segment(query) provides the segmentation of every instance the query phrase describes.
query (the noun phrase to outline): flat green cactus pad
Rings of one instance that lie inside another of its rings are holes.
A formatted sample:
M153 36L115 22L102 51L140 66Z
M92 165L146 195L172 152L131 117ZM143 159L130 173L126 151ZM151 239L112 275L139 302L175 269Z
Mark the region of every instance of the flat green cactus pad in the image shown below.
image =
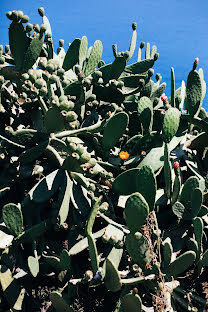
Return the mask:
M134 294L130 293L125 295L124 295L121 300L121 307L123 312L141 312L142 310L142 301L139 295L138 294Z
M23 66L23 70L26 71L32 67L37 60L40 55L42 48L44 40L44 36L39 34L39 35L32 39L28 48L24 56Z
M23 218L22 213L20 209L16 204L11 203L3 206L2 210L2 214L3 220L6 226L12 235L17 236L22 232L23 222Z
M70 69L78 62L79 58L79 52L81 41L79 38L76 38L70 45L64 59L62 67L66 70L66 71Z
M136 233L132 234L134 233L127 234L125 242L127 250L133 261L139 265L142 269L145 269L147 263L148 265L152 260L153 255L147 240L140 232L136 232Z
M26 34L25 30L22 24L20 23L12 22L9 28L9 43L12 55L15 61L16 66L20 69L22 68L23 63L25 56L25 54L28 48L29 44L29 39Z
M192 70L189 74L187 79L186 94L186 103L188 111L191 116L196 116L199 111L201 107L202 101L202 84L201 79L199 74L196 70Z
M116 292L120 290L122 285L120 276L118 271L111 260L107 258L105 262L103 267L104 275L104 283L106 287L109 291Z
M139 169L137 168L129 169L117 176L112 186L114 191L115 192L120 195L129 195L136 192L140 192L147 202L149 206L150 211L152 211L154 207L156 192L156 181L155 176L150 166L144 166Z
M134 233L141 229L142 225L143 226L147 219L147 217L149 213L149 208L148 204L143 196L138 192L130 195L130 196L127 200L124 211L127 225L129 229L132 233Z
M100 40L96 40L91 50L87 64L84 72L85 76L89 76L96 68L101 58L103 49L102 42Z
M152 59L147 59L143 60L139 62L134 63L125 67L125 72L135 74L140 74L145 73L148 69L152 68L154 64L154 60Z
M128 123L129 119L127 114L125 112L121 112L119 113L118 113L111 118L109 120L106 125L104 129L102 141L103 148L106 150L110 150L109 149L114 147L118 141L122 136L126 130ZM112 134L113 132L113 136Z
M153 117L153 106L151 101L148 97L144 96L139 100L138 105L138 113L141 124L142 124L145 131L146 132L150 133L152 131Z
M180 112L177 108L171 107L165 112L165 114L162 127L162 137L164 141L164 142L169 143L175 135L178 129L180 121Z

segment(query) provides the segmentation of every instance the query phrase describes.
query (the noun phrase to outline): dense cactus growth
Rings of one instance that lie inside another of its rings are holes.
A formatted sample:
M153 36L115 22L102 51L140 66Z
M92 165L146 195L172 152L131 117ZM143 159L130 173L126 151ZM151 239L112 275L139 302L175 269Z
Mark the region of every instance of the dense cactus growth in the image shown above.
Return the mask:
M207 311L208 307L199 281L206 281L208 261L207 233L208 225L208 164L207 160L208 124L207 113L202 107L206 86L202 69L197 70L198 58L194 61L193 68L188 75L186 85L183 80L180 88L175 91L175 73L171 67L171 95L169 99L164 93L166 83L161 83L162 77L157 73L154 80L153 67L159 56L156 47L146 43L144 60L142 56L145 43L141 41L136 62L129 64L137 43L137 24L132 24L133 31L128 51L119 52L116 44L113 45L112 63L106 65L102 58L103 44L97 39L91 48L85 36L73 40L65 52L63 40L59 40L59 48L55 52L51 26L42 7L37 10L42 18L42 25L30 24L29 17L21 11L8 12L7 16L11 21L9 29L9 45L0 47L0 203L1 218L0 239L0 311L37 311L30 306L33 290L44 278L51 286L47 300L52 303L48 311L76 311L76 301L82 297L83 288L87 294L93 289L96 294L101 293L105 302L99 311L125 312L146 311ZM190 283L190 279L198 283Z

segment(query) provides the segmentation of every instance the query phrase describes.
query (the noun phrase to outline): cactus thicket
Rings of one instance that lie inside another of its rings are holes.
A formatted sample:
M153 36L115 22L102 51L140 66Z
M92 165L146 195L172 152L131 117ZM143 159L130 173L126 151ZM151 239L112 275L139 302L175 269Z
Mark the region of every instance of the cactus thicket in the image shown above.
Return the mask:
M54 50L55 43L52 38L52 28L43 8L37 9L42 19L42 25L28 23L30 18L21 11L6 12L10 21L9 32L9 45L0 46L0 203L1 213L0 242L0 311L37 311L30 306L41 287L48 287L48 295L45 299L51 302L51 311L77 311L77 301L82 301L87 292L89 304L94 305L100 297L99 311L125 312L146 311L207 311L208 307L205 299L208 258L207 238L208 222L208 172L207 153L208 124L207 113L202 106L206 90L206 85L202 69L197 69L199 61L197 57L187 77L186 87L183 80L180 88L176 89L174 68L170 69L171 85L170 99L164 93L166 84L159 73L154 76L153 67L159 56L156 46L141 42L137 54L137 61L131 64L131 59L136 50L137 42L137 24L132 23L132 34L128 50L119 52L119 46L113 44L112 62L107 65L102 59L103 45L99 39L89 48L87 36L73 39L66 50L63 38L58 41L58 51ZM46 309L41 305L41 299L38 304L41 311Z

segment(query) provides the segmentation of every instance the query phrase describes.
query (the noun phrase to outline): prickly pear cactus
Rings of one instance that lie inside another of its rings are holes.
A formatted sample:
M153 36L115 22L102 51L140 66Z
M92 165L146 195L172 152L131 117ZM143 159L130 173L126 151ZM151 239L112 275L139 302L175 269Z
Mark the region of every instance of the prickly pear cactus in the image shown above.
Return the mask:
M169 99L164 93L166 84L159 73L154 74L153 67L159 56L156 46L142 41L137 52L137 24L133 22L129 49L121 52L117 43L113 44L113 54L109 65L102 60L103 45L99 39L89 48L87 37L73 38L65 51L65 41L61 39L57 42L58 50L53 50L56 43L51 35L53 27L41 6L38 11L43 24L30 24L28 16L21 11L8 11L7 16L10 21L8 45L0 47L0 208L1 215L0 236L0 311L36 311L49 309L60 311L94 310L119 312L150 311L204 311L208 309L205 296L208 259L207 243L208 229L208 180L207 145L208 130L207 113L202 106L206 91L206 86L202 69L196 70L200 59L196 58L185 85L184 79L180 88L176 89L174 68L171 68L171 93ZM138 60L131 64L131 58L136 51ZM46 289L47 296L40 294L39 289Z

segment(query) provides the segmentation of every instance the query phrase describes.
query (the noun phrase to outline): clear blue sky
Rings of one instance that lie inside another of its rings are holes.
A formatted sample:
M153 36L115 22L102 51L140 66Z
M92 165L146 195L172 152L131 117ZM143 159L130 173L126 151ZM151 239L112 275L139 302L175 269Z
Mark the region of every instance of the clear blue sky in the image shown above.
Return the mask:
M208 84L208 0L202 0L133 0L129 1L125 0L78 0L74 1L68 0L0 0L0 43L4 45L8 43L8 31L9 21L4 14L9 10L18 9L24 10L24 14L30 15L30 23L37 23L41 24L41 19L37 11L38 7L43 6L52 26L53 38L56 48L58 45L58 39L65 39L65 47L67 50L67 43L72 42L76 37L80 37L84 35L88 37L89 44L93 44L95 40L100 39L104 45L103 58L107 63L113 60L112 48L111 47L113 43L117 43L119 51L128 49L132 31L131 26L131 22L137 22L138 28L138 45L142 41L157 45L160 56L154 67L155 73L160 72L164 81L168 83L166 94L169 95L170 85L170 69L172 65L175 69L176 85L178 87L182 79L186 81L188 73L192 66L195 57L199 57L199 65L203 68L205 76L205 80ZM131 62L135 60L136 54Z

